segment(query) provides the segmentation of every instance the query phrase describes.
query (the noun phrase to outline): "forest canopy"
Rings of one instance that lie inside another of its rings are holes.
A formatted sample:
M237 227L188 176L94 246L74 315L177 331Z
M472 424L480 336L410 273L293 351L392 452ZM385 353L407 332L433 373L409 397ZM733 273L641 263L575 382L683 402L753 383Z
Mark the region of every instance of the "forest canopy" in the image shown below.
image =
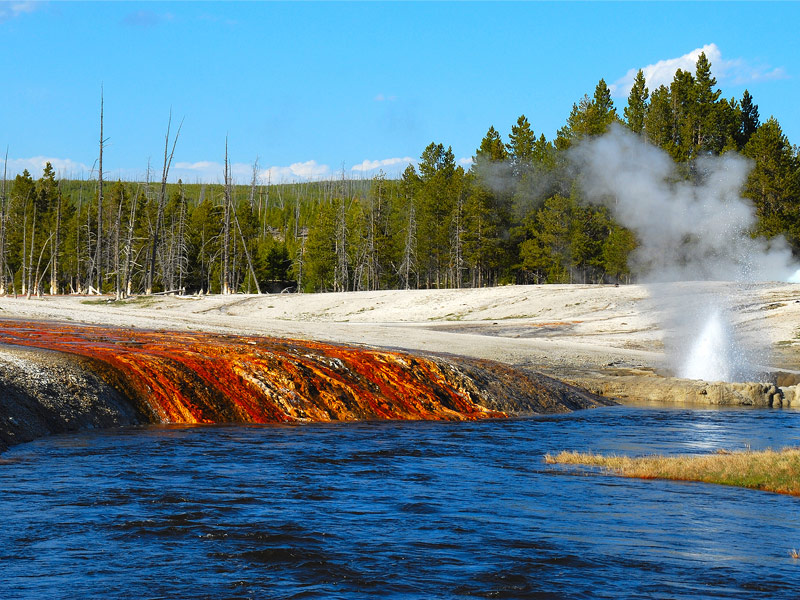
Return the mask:
M741 193L754 204L757 220L752 236L786 237L795 255L800 254L800 151L790 143L774 115L762 122L756 102L747 90L740 98L723 98L704 53L699 56L694 74L678 69L670 85L649 90L641 70L636 77L625 105L618 109L604 80L572 106L565 123L552 141L537 133L526 115L521 115L504 136L491 125L477 146L469 170L457 164L451 147L432 141L397 180L380 174L370 179L341 178L325 181L265 186L254 174L251 184L233 185L226 165L224 184L165 183L177 137L168 132L162 181L58 180L49 162L37 179L27 171L3 182L0 198L0 293L28 294L105 292L121 297L144 293L218 293L296 291L329 291L492 286L513 283L626 283L636 280L628 259L641 240L614 219L608 208L587 201L567 158L569 149L589 136L600 136L615 123L670 154L679 177L692 181L697 160L736 151L752 161L752 169Z

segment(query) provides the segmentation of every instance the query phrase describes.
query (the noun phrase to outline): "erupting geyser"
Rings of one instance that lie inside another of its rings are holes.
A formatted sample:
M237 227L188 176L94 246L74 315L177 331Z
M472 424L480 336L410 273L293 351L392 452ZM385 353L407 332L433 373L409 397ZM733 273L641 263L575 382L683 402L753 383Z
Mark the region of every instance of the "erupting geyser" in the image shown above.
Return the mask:
M703 156L692 161L689 174L676 171L676 163L667 153L620 126L611 125L607 134L587 139L572 150L572 163L582 173L582 187L587 199L606 204L618 221L637 233L638 246L631 257L630 266L649 286L654 310L660 315L668 361L679 376L710 381L743 381L759 371L750 358L762 354L759 345L766 347L766 341L746 344L739 340L729 318L729 289L722 282L734 282L741 287L758 280L777 281L800 280L800 271L785 240L779 236L769 240L751 236L757 221L754 205L740 195L751 168L751 162L731 151L719 157ZM698 322L698 295L705 296L702 321Z
M722 318L720 310L714 307L710 312L706 323L699 336L694 343L682 370L678 374L681 378L729 382L734 380L736 356L734 341L730 324Z

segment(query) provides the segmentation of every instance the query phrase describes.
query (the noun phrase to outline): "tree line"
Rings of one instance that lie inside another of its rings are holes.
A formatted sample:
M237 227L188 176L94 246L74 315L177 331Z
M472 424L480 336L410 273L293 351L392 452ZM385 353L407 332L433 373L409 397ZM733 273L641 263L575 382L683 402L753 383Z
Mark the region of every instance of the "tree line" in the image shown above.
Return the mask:
M166 183L180 128L172 138L167 127L161 180L140 182L102 181L102 115L99 177L89 180L58 180L49 162L38 180L26 171L9 181L4 173L0 200L0 292L28 295L101 292L121 298L134 294L176 292L234 293L290 290L327 291L494 286L508 283L631 282L628 257L638 244L635 234L616 222L606 207L586 202L566 155L584 137L601 135L615 122L668 152L677 165L679 176L692 180L697 159L734 150L750 158L754 165L742 193L755 204L758 220L752 235L785 236L796 253L800 253L800 151L788 141L775 116L761 123L758 108L747 90L740 99L722 97L705 54L699 55L694 74L678 69L670 85L648 90L642 71L638 73L620 115L604 79L575 105L553 141L537 134L524 114L512 125L505 140L492 125L479 143L469 170L457 164L452 149L434 141L397 180L381 174L369 179L334 178L328 181L267 185L259 180L257 163L250 184L232 184L226 141L224 180L221 184Z

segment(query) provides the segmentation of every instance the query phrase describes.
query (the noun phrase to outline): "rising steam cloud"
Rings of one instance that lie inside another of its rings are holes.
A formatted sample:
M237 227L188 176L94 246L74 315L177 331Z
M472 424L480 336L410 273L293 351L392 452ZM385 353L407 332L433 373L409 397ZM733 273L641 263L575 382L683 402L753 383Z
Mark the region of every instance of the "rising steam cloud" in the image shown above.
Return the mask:
M636 233L639 245L631 258L631 268L649 288L653 312L661 324L668 368L677 376L694 379L737 381L759 379L769 356L769 340L763 335L746 335L735 327L731 292L756 281L775 280L787 281L796 271L788 245L783 238L767 240L750 236L757 220L754 206L740 195L752 164L735 153L697 159L690 182L678 173L676 165L667 153L620 126L614 126L604 136L587 140L571 151L571 165L578 170L586 199L606 204L619 222ZM715 283L731 280L739 285Z
M583 191L589 201L606 203L620 223L636 232L640 244L631 259L631 267L644 282L662 281L719 280L746 282L773 280L786 281L795 272L790 249L783 238L772 239L752 238L750 234L756 222L755 207L740 195L751 166L750 161L732 152L719 157L704 157L695 162L696 181L687 181L678 175L673 159L665 152L618 125L614 125L606 135L580 143L571 153L571 162L580 172Z

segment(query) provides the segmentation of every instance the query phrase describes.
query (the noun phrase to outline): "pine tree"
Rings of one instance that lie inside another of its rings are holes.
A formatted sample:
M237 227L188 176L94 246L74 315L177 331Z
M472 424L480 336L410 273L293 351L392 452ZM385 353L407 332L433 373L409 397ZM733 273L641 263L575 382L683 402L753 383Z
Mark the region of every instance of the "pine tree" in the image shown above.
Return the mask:
M778 122L773 116L765 122L761 124L753 134L744 149L744 154L756 162L745 185L745 195L755 203L759 220L756 233L769 237L785 233L796 249L800 247L800 159L783 132Z
M526 173L530 172L534 159L534 155L536 143L536 137L526 116L523 114L517 120L516 125L512 126L508 144L506 145L506 149L511 162L511 173L517 181L521 180Z
M452 269L450 264L451 248L451 228L459 190L459 179L463 174L463 170L456 168L454 154L449 146L446 150L442 144L430 143L423 152L419 165L419 182L415 190L415 196L418 201L417 225L419 230L418 243L418 255L428 287L447 287Z
M597 85L592 100L587 96L583 97L579 104L574 104L566 125L557 132L556 147L560 150L564 150L571 146L574 142L586 136L602 135L611 123L619 120L613 102L610 91L604 79L600 79Z
M647 115L649 93L643 72L640 69L635 77L634 82L628 97L628 103L623 112L628 127L636 133L640 134L644 132L646 113Z
M758 105L754 103L753 99L748 90L745 90L739 105L739 125L736 137L738 149L742 150L760 125L759 116Z
M669 88L662 85L652 92L649 106L644 118L644 131L648 139L655 145L667 150L673 146L673 124L672 105Z

